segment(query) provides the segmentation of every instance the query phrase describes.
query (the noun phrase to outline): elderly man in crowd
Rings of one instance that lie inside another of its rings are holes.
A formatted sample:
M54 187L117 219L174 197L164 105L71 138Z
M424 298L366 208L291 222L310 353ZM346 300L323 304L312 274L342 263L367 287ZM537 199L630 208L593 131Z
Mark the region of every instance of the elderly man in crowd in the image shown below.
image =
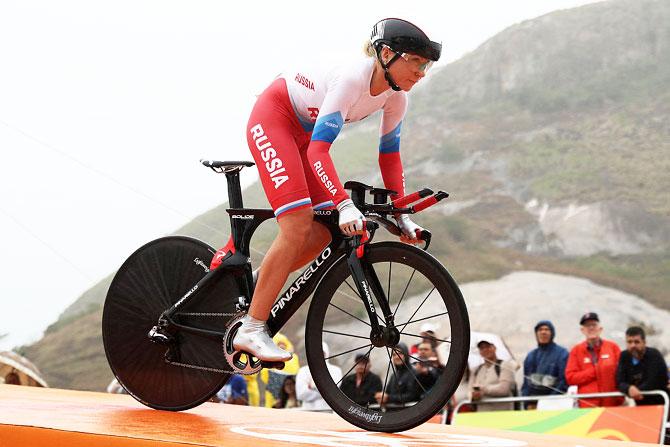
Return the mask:
M598 315L592 311L583 315L580 320L581 330L586 340L574 346L570 352L565 374L568 385L578 385L578 394L611 392L618 391L616 384L616 373L620 355L620 348L612 341L601 338L603 330ZM583 399L579 400L579 406L586 408L621 405L624 399L617 397Z

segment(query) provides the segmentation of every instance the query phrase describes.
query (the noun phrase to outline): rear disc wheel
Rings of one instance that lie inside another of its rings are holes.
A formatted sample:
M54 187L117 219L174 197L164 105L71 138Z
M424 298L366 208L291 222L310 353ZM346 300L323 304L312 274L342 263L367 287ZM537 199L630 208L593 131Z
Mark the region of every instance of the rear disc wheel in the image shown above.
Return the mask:
M103 342L109 365L120 384L137 400L152 408L177 411L194 407L207 400L223 387L231 375L225 370L230 370L223 354L223 337L210 337L181 330L172 335L172 341L167 345L156 344L148 338L148 333L158 321L159 316L190 290L209 272L209 266L215 250L203 242L187 237L173 236L155 240L141 247L126 260L114 277L105 300L102 322ZM217 281L209 282L194 300L184 305L174 316L174 322L224 332L227 321L234 313L239 288L231 274L223 274Z

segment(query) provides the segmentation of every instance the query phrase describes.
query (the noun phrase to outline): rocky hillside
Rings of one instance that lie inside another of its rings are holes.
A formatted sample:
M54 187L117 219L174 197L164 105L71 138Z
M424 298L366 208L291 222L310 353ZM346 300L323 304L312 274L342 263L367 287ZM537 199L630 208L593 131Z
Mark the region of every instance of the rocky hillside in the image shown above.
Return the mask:
M508 28L461 59L435 72L411 96L410 112L403 127L402 151L409 190L424 186L450 191L450 199L416 219L436 233L431 251L445 263L460 283L498 278L516 270L533 270L576 276L638 296L660 307L670 309L670 199L670 44L670 2L663 0L613 0L549 14ZM100 308L110 278L88 291L51 326L41 341L23 349L45 374L50 385L83 389L101 389L111 378L100 342ZM332 150L341 177L381 184L380 177L371 166L376 165L377 118L347 128ZM219 246L227 239L225 232L214 232L226 210L222 204L177 231ZM271 224L265 224L255 243L257 260L275 233ZM245 192L247 206L267 206L258 184ZM297 341L301 332L298 324L286 330ZM500 326L483 328L505 335L506 326ZM519 321L534 320L536 315L525 315ZM519 308L518 313L543 310ZM506 309L515 304L511 295Z

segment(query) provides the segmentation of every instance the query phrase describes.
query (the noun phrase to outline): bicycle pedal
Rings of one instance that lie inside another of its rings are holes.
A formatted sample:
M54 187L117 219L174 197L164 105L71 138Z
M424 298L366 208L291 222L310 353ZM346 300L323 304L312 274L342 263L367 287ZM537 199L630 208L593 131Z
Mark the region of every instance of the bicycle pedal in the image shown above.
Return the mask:
M283 362L270 362L262 361L261 364L262 368L271 369L277 369L281 370L285 367L285 363Z
M242 312L246 313L248 310L250 306L247 297L243 296L238 296L238 301L235 306L236 308L236 312Z

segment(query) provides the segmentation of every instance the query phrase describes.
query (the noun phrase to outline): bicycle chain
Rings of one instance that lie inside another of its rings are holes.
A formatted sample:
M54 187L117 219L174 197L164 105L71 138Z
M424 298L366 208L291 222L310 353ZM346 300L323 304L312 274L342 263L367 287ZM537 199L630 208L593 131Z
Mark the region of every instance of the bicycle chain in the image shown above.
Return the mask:
M229 373L236 374L240 372L233 370L227 370L209 367L202 366L179 362L172 361L166 358L166 362L171 365L184 367L193 369L225 374L225 373ZM233 313L227 313L205 312L200 313L194 312L180 312L179 315L186 316L194 316L217 317L233 317L239 315L239 312Z
M210 372L223 373L231 373L235 374L237 372L233 370L226 370L208 367L201 366L190 364L178 362L174 362L167 359L166 358L166 362L171 365L184 367L193 369L202 370Z

